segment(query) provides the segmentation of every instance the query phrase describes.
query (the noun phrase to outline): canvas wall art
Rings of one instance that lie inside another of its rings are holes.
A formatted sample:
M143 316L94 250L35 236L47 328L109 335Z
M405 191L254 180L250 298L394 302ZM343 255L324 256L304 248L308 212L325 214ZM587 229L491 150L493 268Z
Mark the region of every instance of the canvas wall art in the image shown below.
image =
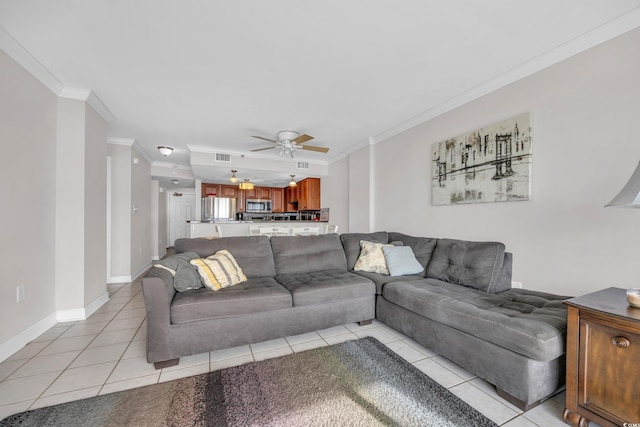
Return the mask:
M531 194L532 143L531 134L532 130L531 113L527 113L473 131L466 134L434 144L432 148L432 205L439 205L530 200Z

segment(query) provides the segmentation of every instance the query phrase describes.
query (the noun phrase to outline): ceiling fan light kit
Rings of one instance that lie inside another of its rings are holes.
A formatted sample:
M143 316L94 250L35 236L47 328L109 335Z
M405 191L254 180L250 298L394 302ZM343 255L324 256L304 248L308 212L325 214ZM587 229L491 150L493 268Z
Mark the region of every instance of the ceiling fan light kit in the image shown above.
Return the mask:
M318 152L326 153L330 150L324 147L304 145L307 142L315 138L306 134L301 135L297 132L293 131L281 131L277 133L277 140L267 138L260 136L253 135L252 137L273 143L276 145L250 150L253 152L267 150L275 148L279 148L279 155L284 158L293 158L296 149L300 149Z

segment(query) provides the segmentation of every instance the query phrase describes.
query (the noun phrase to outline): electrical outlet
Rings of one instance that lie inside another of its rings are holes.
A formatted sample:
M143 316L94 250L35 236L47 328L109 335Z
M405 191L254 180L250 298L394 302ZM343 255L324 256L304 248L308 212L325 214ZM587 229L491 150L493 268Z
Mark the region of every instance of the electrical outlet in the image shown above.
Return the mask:
M17 302L20 302L24 300L25 298L25 289L24 285L18 285L16 289Z
M523 288L523 286L522 282L512 281L512 288Z

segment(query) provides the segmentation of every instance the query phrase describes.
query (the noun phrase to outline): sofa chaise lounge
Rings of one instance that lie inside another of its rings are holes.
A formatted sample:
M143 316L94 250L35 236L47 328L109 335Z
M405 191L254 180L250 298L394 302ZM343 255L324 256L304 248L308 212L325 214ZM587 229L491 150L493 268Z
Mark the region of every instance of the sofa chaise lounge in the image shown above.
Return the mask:
M567 297L520 289L511 289L512 256L501 243L415 237L396 232L312 236L255 236L212 239L178 239L175 244L176 254L195 252L196 256L206 257L226 248L235 258L248 280L237 285L214 292L203 288L176 292L171 272L161 268L152 268L142 280L147 316L147 360L158 368L178 364L179 357L308 332L347 323L367 322L375 317L496 386L499 394L525 411L560 389L564 383L564 353L566 330L566 309L563 302ZM398 276L355 269L361 250L361 241L409 247L422 270Z

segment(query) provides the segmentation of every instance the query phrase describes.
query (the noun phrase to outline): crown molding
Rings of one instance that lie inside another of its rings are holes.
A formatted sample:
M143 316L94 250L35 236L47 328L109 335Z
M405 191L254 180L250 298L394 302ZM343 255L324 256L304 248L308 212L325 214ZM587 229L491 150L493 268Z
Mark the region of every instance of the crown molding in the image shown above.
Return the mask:
M522 64L516 66L499 75L448 100L420 114L373 137L373 143L376 144L441 115L528 76L623 34L640 27L640 6L629 11L601 25L579 35L545 52ZM362 144L354 146L362 148Z
M188 171L192 171L192 169L190 166L182 165L166 162L158 161L154 161L151 166L173 169L178 169Z
M114 116L106 106L92 90L67 87L59 80L42 64L11 36L4 28L0 27L0 48L10 57L52 92L61 97L86 101L104 120L108 123L114 120Z
M127 138L114 137L110 137L107 139L107 143L116 145L120 145L133 146L133 145L136 141L135 139Z
M58 94L59 97L85 101L108 123L112 122L115 117L98 96L91 90L87 89L67 87L65 86Z
M137 140L134 140L132 147L135 151L145 159L149 165L153 165L154 161L151 157L141 145Z
M59 80L8 33L0 26L0 48L10 57L52 92L56 95L63 90L64 86Z

